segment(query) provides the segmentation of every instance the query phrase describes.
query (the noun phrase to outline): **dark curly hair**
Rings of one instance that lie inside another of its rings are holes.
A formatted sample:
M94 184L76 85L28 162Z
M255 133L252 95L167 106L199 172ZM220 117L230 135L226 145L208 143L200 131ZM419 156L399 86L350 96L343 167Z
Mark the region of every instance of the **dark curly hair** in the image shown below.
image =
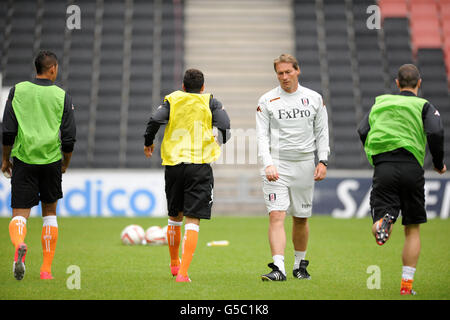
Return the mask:
M44 73L48 70L53 66L58 64L58 60L56 55L52 52L47 50L41 50L36 57L34 62L37 74L39 75Z
M200 70L196 69L187 69L184 75L183 83L186 91L192 93L200 93L200 91L204 83L204 76L203 74Z

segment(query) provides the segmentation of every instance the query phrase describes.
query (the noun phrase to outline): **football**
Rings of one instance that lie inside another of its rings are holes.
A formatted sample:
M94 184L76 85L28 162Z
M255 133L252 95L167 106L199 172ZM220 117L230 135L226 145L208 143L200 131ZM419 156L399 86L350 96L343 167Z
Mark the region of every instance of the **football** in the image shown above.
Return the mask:
M151 226L146 230L145 235L145 239L148 245L162 245L166 243L166 236L164 233L163 229L159 226Z
M124 228L121 234L121 240L123 244L128 245L138 245L142 244L145 240L145 234L144 230L141 226L133 224L128 226Z

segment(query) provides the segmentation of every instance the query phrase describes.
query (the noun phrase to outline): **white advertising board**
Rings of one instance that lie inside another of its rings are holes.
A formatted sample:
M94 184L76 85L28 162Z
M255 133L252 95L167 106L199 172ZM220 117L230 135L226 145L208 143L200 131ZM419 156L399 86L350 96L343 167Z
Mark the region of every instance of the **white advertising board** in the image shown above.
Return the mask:
M164 174L163 170L78 170L70 169L63 176L63 198L58 201L57 215L62 216L99 216L103 217L150 216L163 216L167 215L165 192ZM10 180L3 177L0 180L0 216L9 217L11 213L10 202L11 193ZM41 216L40 206L35 206L32 210L31 216Z

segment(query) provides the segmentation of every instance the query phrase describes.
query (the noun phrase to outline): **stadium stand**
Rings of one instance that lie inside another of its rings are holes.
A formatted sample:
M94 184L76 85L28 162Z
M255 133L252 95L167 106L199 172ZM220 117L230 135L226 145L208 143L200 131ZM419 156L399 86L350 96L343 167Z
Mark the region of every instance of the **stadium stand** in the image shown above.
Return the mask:
M91 166L88 162L88 145L91 103L92 79L95 74L93 72L93 61L97 61L94 57L93 52L96 9L96 3L92 1L85 1L77 2L81 10L82 24L82 29L78 30L66 31L65 44L67 52L66 68L62 68L62 77L66 77L67 81L65 87L71 96L75 108L77 125L77 140L75 152L73 154L71 164L76 168L85 168Z
M360 118L371 107L374 97L385 92L397 92L394 81L398 67L405 63L416 63L422 71L424 83L421 93L439 108L446 128L450 127L449 83L450 67L450 0L345 0L341 1L319 0L295 0L278 2L264 1L235 2L205 1L87 0L9 0L0 2L0 63L3 86L9 87L20 81L30 79L34 73L32 58L42 47L54 51L60 59L60 75L56 81L73 96L78 126L77 142L71 165L76 168L143 168L160 166L158 156L149 161L142 156L142 137L146 122L153 109L160 104L164 95L179 88L185 63L208 70L210 88L228 106L233 128L254 129L253 107L259 95L276 84L270 65L264 69L277 54L292 48L300 62L302 70L301 83L323 94L328 107L332 149L330 168L368 168L355 131ZM382 20L382 30L372 30L366 27L368 5L380 5ZM67 6L77 4L81 10L81 30L66 29ZM186 52L185 43L192 33L198 38L189 46L190 57ZM286 44L274 46L274 41L281 44L280 33L286 34ZM450 130L446 130L446 150L450 150ZM293 23L293 36L283 26ZM253 62L241 59L244 52ZM186 11L193 16L188 22L185 18ZM191 11L187 5L201 4ZM236 74L243 70L247 78ZM201 19L196 25L191 19ZM449 151L445 162L450 163ZM229 39L237 39L233 44Z
M403 64L408 63L414 63L412 56L412 49L410 43L409 23L407 18L385 18L383 23L385 46L385 58L387 62L387 66L389 77L390 92L393 93L397 92L398 90L394 82L398 68Z
M127 129L126 167L133 168L140 168L150 166L159 166L160 162L159 157L160 148L156 148L155 157L150 160L142 156L143 150L142 143L143 129L153 109L161 103L164 96L180 87L182 81L183 65L183 17L182 2L134 0L133 4L131 60L130 73L130 98Z
M379 39L379 35L376 30L368 29L366 23L367 15L366 8L374 3L370 0L353 1L354 26L355 30L355 42L358 65L359 84L362 97L361 101L361 105L363 113L368 112L374 101L374 97L384 93L386 89L384 63Z
M6 21L8 14L8 6L6 1L2 1L1 3L0 1L0 31L1 29L0 36L0 71L4 71L5 68L3 63L4 59L7 56L2 54L7 52L8 44L5 37L8 32L9 34L9 30L6 30L6 25L7 25Z
M98 98L97 108L94 119L91 118L90 121L95 121L95 144L91 146L93 154L93 162L89 164L94 167L103 167L110 168L119 167L119 153L121 105L121 97L122 89L126 84L122 82L122 75L124 71L122 65L125 58L123 50L124 46L124 14L125 10L124 1L117 0L109 2L103 6L101 44L101 52L99 72L98 91Z
M417 63L420 70L423 81L423 84L421 90L421 96L427 99L439 109L445 129L450 127L450 99L448 91L446 70L445 69L445 62L442 49L438 48L438 49L419 48L417 54ZM450 135L447 129L445 133L445 150L446 150L450 150ZM431 158L427 154L425 166L431 167ZM448 151L447 151L447 155L446 159L448 159ZM449 163L448 160L445 162Z
M448 67L446 71L447 50L445 44L445 26L449 23L448 0L383 0L379 2L383 19L383 32L385 40L385 56L388 66L391 92L397 91L393 81L396 77L395 72L400 65L406 63L415 63L420 69L423 81L420 95L427 99L440 110L442 120L445 128L450 127L450 104L448 74ZM445 151L450 149L450 131L445 130ZM431 159L428 152L425 161L425 166L429 168L431 164ZM450 156L446 151L445 163L449 163Z
M142 135L143 119L148 118L152 106L152 97L148 95L152 87L153 81L151 76L153 67L152 65L153 57L153 27L154 23L153 10L153 3L148 1L134 1L132 37L132 42L130 76L130 103L128 117L128 124L127 137L128 141L127 148L127 167L145 167L148 162L142 155Z
M301 84L315 91L320 92L322 91L321 85L320 66L317 29L316 7L315 0L310 0L306 1L294 1L295 30L296 34L295 38L296 52L302 72L301 80Z
M78 127L76 149L70 166L78 168L102 167L107 168L160 166L157 157L148 162L142 155L142 144L145 125L152 110L160 104L164 95L180 85L183 65L183 43L180 34L183 23L183 0L167 1L157 0L151 1L135 0L91 1L85 0L75 1L37 0L1 1L0 25L1 29L1 69L4 87L9 87L18 82L30 79L34 76L33 58L39 49L49 49L56 53L60 61L60 73L56 82L73 96ZM81 29L67 30L66 25L67 7L75 3L81 10ZM159 14L161 25L159 32L161 39L156 43L159 47L160 60L155 63L155 44L153 22L156 10ZM155 75L154 64L161 66L160 72ZM160 88L155 90L155 79Z
M32 61L35 39L35 23L37 12L37 1L32 1L20 0L18 1L9 1L8 4L6 23L8 23L5 27L5 33L9 33L8 36L9 44L7 49L2 54L5 60L4 70L2 70L3 76L3 85L7 85L16 83L25 79L30 79L33 72L33 66Z
M358 66L357 71L360 100L361 116L367 113L370 109L374 102L375 97L386 92L387 81L386 76L385 63L381 49L379 31L367 28L366 22L367 16L367 8L375 3L371 0L362 0L360 1L353 1L352 12L353 10L354 19L356 58ZM363 168L370 167L364 153L360 151L360 164L356 167ZM358 116L356 119L359 124L361 118Z
M324 0L325 36L328 64L329 90L329 98L328 105L330 116L329 120L332 124L332 131L333 143L330 145L333 151L330 161L330 165L342 168L353 168L360 165L359 158L360 148L358 144L358 137L354 128L357 122L355 108L355 104L354 79L352 71L352 57L350 48L349 37L351 31L347 15L349 9L345 2L341 1L330 1Z
M409 5L410 9L409 18L411 33L413 52L415 55L418 49L423 47L430 48L442 48L442 43L440 29L438 10L437 5L435 1L414 0L410 0Z
M446 66L449 85L450 83L450 0L441 0L439 4L440 20L442 29L443 45L443 50L444 48Z
M215 212L227 213L232 212L264 212L258 166L256 161L255 111L260 96L278 85L272 61L283 52L294 52L294 29L291 0L254 0L250 1L232 0L227 1L215 0L197 0L185 2L185 60L186 68L194 67L204 71L206 79L206 90L212 94L223 103L231 119L232 137L224 147L221 160L214 164L214 198L219 199L215 204Z
M406 17L408 13L408 0L378 0L378 4L380 8L382 17L385 18L393 18ZM371 3L374 4L376 3Z

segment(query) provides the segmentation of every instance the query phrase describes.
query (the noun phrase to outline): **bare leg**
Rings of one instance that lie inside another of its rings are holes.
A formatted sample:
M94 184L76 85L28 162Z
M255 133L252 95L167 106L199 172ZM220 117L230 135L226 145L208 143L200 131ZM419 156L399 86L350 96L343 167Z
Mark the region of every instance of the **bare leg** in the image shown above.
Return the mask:
M48 216L56 216L57 201L53 203L42 203L42 215L43 217Z
M28 219L30 215L31 208L23 208L25 209L19 208L13 208L12 211L12 216L13 218L17 216L21 216L25 218L26 219Z
M402 256L403 266L407 266L411 267L416 268L417 263L419 258L421 248L420 235L420 229L418 223L413 225L409 225L405 226L405 241L403 249Z
M177 222L182 222L184 217L183 212L181 211L177 214L179 215L175 217L169 216L169 220L171 220Z
M284 256L284 252L286 245L286 236L284 226L284 220L286 215L286 211L271 211L269 218L269 227L268 234L269 240L272 256L279 255Z
M297 251L306 251L307 249L308 240L309 236L309 228L308 219L306 218L301 218L293 217L292 242L293 240L294 250Z

